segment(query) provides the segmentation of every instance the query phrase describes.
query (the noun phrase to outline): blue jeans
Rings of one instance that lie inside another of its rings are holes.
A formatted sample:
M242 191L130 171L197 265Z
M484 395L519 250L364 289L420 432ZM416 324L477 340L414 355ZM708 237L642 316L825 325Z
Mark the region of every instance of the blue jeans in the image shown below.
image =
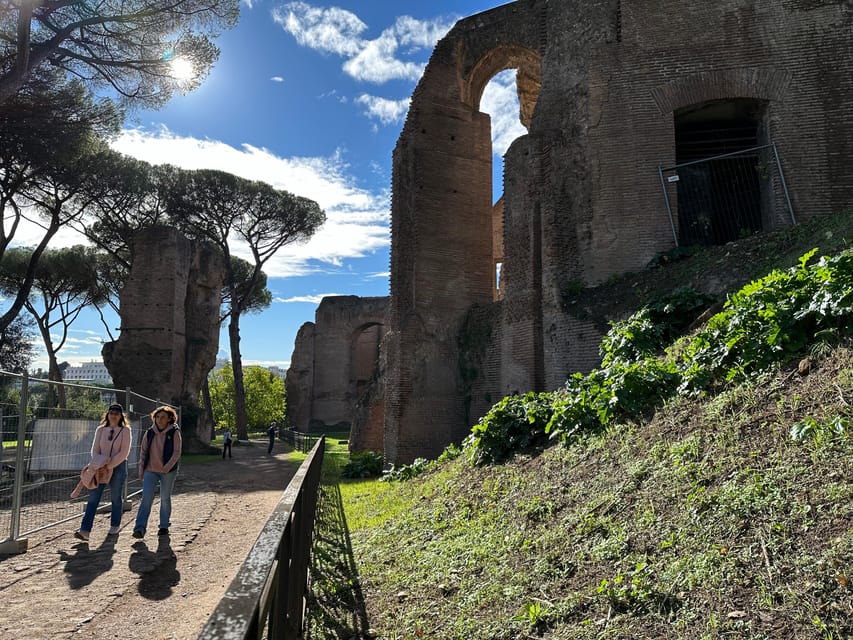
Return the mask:
M127 474L127 462L124 461L113 469L112 476L109 483L103 483L89 492L89 496L80 528L80 531L91 532L94 520L104 490L109 484L111 495L111 511L110 524L114 527L120 525L123 511L123 489Z
M160 492L159 529L170 527L171 503L171 495L178 472L163 473L146 470L143 476L143 483L142 496L137 515L134 530L146 530L156 488L159 483Z

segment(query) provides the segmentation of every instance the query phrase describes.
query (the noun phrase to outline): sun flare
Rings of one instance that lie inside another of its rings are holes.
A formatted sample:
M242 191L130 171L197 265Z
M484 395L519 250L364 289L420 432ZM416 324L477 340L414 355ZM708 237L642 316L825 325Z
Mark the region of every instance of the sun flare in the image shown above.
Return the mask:
M171 74L174 79L182 82L190 80L194 77L195 71L193 63L189 60L185 58L176 57L169 62Z

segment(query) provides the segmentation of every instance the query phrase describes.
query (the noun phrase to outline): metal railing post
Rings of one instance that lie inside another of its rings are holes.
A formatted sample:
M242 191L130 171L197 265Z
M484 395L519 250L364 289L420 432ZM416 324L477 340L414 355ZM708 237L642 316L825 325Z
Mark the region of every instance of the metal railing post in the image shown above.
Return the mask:
M672 208L669 201L669 196L667 190L666 182L663 175L663 169L659 164L658 171L667 209L675 246L678 247L679 243L678 237L674 220Z
M792 224L796 224L796 221L790 196L782 168L777 149L776 144L772 142L772 148L780 179L787 203Z
M28 402L28 388L29 382L28 373L24 372L22 379L21 396L19 408L19 420L16 450L15 473L13 489L9 543L12 548L11 552L22 552L27 549L27 540L19 540L22 504L25 464L26 413ZM2 551L8 552L5 546Z

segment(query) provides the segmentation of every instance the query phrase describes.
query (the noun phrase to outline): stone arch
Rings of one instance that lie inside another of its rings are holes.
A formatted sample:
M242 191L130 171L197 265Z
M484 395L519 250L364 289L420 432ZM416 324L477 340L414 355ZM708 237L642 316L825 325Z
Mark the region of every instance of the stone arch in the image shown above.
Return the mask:
M783 99L787 92L791 79L791 72L760 68L742 67L743 68L724 69L684 75L668 83L657 86L651 90L651 95L661 114L667 114L694 104L732 98L746 98L758 100L777 101Z
M288 416L289 425L299 430L321 430L334 426L350 427L353 423L356 404L373 378L378 357L379 342L385 331L388 297L327 296L322 300L315 313L315 321L300 328L287 376ZM357 347L358 338L369 328L372 333L362 353ZM361 360L364 355L363 379L358 378L356 360ZM375 357L369 351L375 349Z
M520 120L525 127L529 128L541 84L541 57L537 52L527 47L516 44L502 44L486 51L463 80L460 100L474 109L478 110L483 92L488 83L496 74L509 69L516 69L517 88L520 107Z
M530 127L539 87L544 3L532 2L511 3L460 22L439 42L416 90L393 157L392 203L390 340L386 391L385 454L393 462L410 462L416 457L437 455L448 442L460 441L471 427L466 422L459 376L457 334L465 313L475 304L490 304L496 299L495 236L492 230L502 222L501 207L493 207L491 118L478 110L485 84L498 72L515 67L522 122Z
M775 228L789 223L785 196L776 175L758 171L758 166L767 163L767 157L758 158L740 157L685 169L687 180L681 180L672 191L678 243L718 244L739 238L743 233ZM759 146L773 141L772 126L774 108L783 103L789 94L792 75L790 71L755 67L737 67L687 74L651 90L652 98L661 113L672 116L673 156L677 162L698 159L683 157L679 125L687 114L717 111L725 107L742 111L745 104L753 113L755 142L744 146ZM735 208L726 198L726 205L716 205L708 194L714 192L715 172L727 175L740 174L744 179L751 178L749 198L739 192ZM684 193L692 188L693 192L703 194L699 202L688 203L693 197ZM740 150L729 143L719 152ZM714 211L719 207L727 212L723 217ZM703 209L701 215L695 216L693 210ZM699 228L698 234L690 228ZM717 166L729 163L734 166Z

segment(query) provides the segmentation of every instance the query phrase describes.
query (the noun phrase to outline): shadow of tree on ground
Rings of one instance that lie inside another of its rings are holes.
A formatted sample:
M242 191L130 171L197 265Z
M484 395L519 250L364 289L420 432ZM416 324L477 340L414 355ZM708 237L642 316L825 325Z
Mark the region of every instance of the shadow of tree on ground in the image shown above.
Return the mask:
M307 596L305 640L317 640L335 638L354 640L370 638L368 634L368 623L364 599L354 558L339 486L336 482L322 484L318 498L311 563L309 569L309 590Z

